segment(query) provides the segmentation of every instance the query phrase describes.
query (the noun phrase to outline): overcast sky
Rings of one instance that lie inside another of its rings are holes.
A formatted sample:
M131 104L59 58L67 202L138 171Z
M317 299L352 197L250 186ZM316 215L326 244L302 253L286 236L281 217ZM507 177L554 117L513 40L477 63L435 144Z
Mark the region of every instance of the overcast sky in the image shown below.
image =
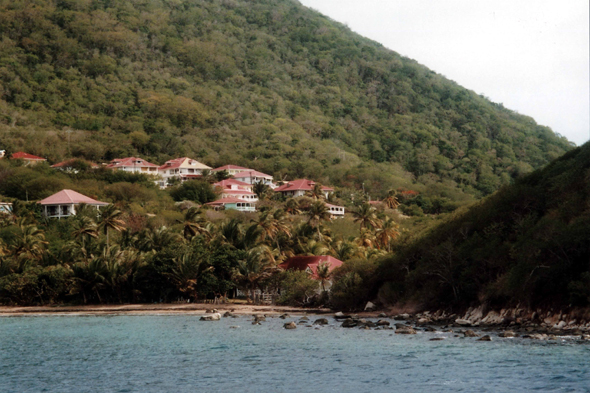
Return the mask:
M589 37L589 0L298 0L304 5L310 7L335 20L346 24L351 30L376 41L404 56L414 59L436 72L477 93L520 113L533 117L540 124L545 125L579 145L590 139Z

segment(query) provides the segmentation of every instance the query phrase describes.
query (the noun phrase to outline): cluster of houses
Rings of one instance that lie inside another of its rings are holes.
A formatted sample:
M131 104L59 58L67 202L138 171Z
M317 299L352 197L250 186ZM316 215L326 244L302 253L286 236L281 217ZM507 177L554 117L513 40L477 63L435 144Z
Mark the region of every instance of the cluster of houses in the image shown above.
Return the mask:
M128 157L113 160L104 166L109 169L150 175L154 176L156 184L160 187L165 188L172 184L200 178L207 172L214 173L224 171L231 177L213 184L218 195L218 199L207 204L214 209L230 209L249 212L255 211L258 197L253 190L255 184L263 183L275 192L282 194L287 197L298 197L303 196L314 189L316 182L305 179L299 179L275 184L272 176L253 169L234 165L227 165L216 168L212 168L196 160L186 157L172 159L159 166L137 157ZM71 190L64 190L41 201L46 216L59 218L75 214L75 206L80 203L99 207L107 203L97 201ZM24 161L26 165L34 165L47 160L24 152L18 152L11 155L11 159L19 159ZM75 158L52 165L51 167L68 172L75 172ZM326 204L332 218L344 217L345 209L341 206ZM321 190L326 198L335 189L325 186L321 186ZM89 167L97 168L101 166L88 162Z

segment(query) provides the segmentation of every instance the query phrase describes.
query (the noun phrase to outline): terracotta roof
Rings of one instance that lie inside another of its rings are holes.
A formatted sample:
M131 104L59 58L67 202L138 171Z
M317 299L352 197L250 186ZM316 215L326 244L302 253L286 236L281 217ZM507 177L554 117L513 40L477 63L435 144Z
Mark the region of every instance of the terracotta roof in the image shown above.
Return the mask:
M46 159L38 156L33 155L23 152L16 152L11 155L11 159L15 159L32 160L39 160L46 161Z
M113 159L110 164L105 167L109 168L132 167L138 166L143 167L158 167L157 165L150 163L143 159L134 157L126 157L128 158ZM140 161L140 163L136 163L136 161Z
M72 190L69 189L65 189L61 191L38 202L39 204L44 205L69 204L76 204L83 203L95 205L108 205L108 203L95 200L91 198Z
M227 165L220 167L210 170L213 172L221 171L226 170L252 170L249 168L247 168L235 165Z
M199 169L211 169L210 167L196 160L186 157L178 158L166 161L163 165L157 168L161 170L178 168L184 164L188 159L188 163L187 167L193 167Z
M246 201L242 199L229 197L231 198L222 198L218 200L211 202L205 204L207 205L223 205L233 203L254 203L251 201Z
M243 171L234 175L234 178L240 178L257 177L261 177L268 178L272 179L273 177L272 176L258 171L252 170L246 170L248 171Z
M292 257L288 259L284 262L279 265L282 269L287 270L303 270L311 269L312 277L317 279L317 267L322 263L328 263L330 266L328 271L333 271L334 269L343 265L343 262L331 256L325 255L320 256L298 256Z
M89 164L92 168L99 168L99 165L95 163L88 161L80 159L74 158L68 160L57 163L53 165L50 166L53 168L61 168L71 166L74 162L79 161Z
M312 190L316 182L310 180L304 179L300 179L296 180L290 181L275 189L274 191L278 192L293 191L301 190L306 191ZM320 188L324 191L333 191L334 189L330 187L323 186Z
M226 179L219 182L213 184L214 187L228 188L232 185L234 185L246 187L248 187L249 188L253 186L249 184L244 182L233 179Z

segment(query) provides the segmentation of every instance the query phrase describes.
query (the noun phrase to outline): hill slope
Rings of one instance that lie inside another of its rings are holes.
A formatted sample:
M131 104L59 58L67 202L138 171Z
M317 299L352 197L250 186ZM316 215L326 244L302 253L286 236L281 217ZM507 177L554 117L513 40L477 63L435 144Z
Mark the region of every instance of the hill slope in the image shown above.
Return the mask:
M213 165L232 163L253 166L278 177L310 177L343 187L360 188L361 184L376 197L392 187L410 187L460 199L463 192L476 196L489 194L515 177L546 164L572 147L570 143L549 129L465 89L409 59L388 50L292 0L111 0L107 1L49 0L0 0L0 115L2 148L12 151L23 149L56 161L72 154L98 161L136 154L157 162L185 154Z
M496 193L465 212L459 213L408 246L404 247L393 257L383 264L381 276L385 282L380 291L388 303L411 301L428 307L441 307L464 306L481 303L502 307L521 305L530 307L547 306L561 307L571 305L586 306L590 304L590 173L590 142L569 152L543 169L535 172Z

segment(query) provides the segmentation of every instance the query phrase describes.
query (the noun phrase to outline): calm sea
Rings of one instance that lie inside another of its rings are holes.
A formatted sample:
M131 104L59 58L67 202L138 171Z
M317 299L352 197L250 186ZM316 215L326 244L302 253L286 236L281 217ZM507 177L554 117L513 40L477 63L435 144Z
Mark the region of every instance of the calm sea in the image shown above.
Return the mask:
M294 330L283 330L284 321L277 318L269 319L260 326L252 326L250 317L226 318L218 322L201 322L197 316L132 316L90 317L49 316L0 318L0 392L298 392L553 392L590 392L590 344L571 339L543 342L520 339L495 339L491 342L478 342L473 338L458 338L449 333L420 333L413 336L396 335L391 331L344 329L331 319L331 325L318 328L299 326ZM428 341L435 336L449 337L443 341Z

